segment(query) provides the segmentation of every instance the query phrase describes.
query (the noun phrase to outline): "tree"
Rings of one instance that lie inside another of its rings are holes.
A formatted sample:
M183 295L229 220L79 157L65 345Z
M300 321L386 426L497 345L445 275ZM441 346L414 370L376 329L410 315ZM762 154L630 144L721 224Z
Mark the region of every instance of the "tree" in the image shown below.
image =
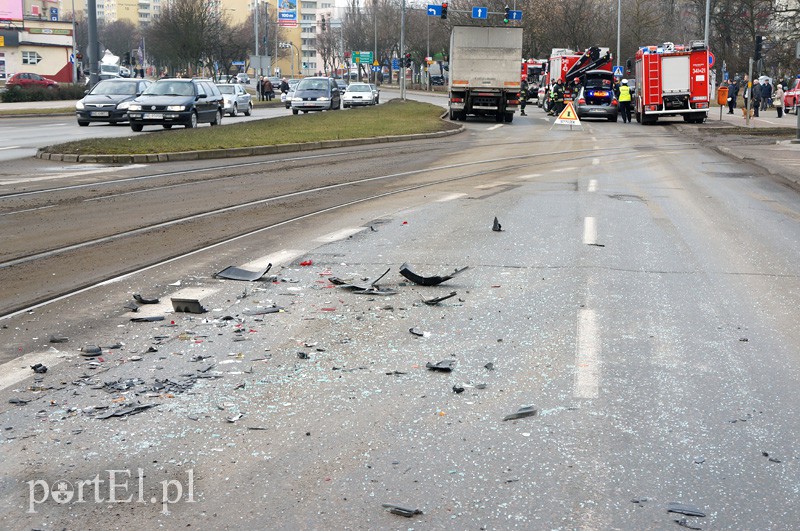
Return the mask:
M100 42L103 48L109 50L117 56L123 57L132 50L138 47L140 40L139 33L136 26L132 22L125 20L118 20L98 27L98 34Z

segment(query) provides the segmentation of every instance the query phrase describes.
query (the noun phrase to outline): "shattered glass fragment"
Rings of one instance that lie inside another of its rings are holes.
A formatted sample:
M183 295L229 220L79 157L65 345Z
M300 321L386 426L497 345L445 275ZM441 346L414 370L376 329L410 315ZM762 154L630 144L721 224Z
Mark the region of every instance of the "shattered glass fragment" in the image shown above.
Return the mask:
M214 278L220 278L241 281L249 281L251 282L259 280L271 269L272 265L270 262L265 269L256 271L251 271L239 268L234 266L230 266L213 275Z

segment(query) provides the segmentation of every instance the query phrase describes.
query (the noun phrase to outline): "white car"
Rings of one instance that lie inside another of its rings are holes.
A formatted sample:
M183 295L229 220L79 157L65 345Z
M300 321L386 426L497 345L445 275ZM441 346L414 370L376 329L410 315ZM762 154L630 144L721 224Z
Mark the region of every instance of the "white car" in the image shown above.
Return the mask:
M353 106L359 106L376 105L376 97L370 85L366 83L351 83L344 92L342 98L342 103L345 108Z
M291 106L291 101L296 87L299 83L301 79L289 79L288 82L289 88L287 93L281 93L281 101L285 106L288 110Z
M241 111L246 116L250 116L253 108L252 99L251 95L238 83L227 84L221 83L216 85L219 89L224 99L223 113L229 114L231 116L236 116Z
M370 84L370 86L373 92L375 100L375 105L379 104L379 99L380 91L378 87L374 84Z

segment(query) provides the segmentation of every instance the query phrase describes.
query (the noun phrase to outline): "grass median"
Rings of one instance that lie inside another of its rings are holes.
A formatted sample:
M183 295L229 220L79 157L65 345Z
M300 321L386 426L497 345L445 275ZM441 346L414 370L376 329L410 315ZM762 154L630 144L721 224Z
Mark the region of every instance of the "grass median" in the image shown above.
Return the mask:
M43 148L44 152L66 154L150 154L219 149L226 149L284 144L436 132L456 128L455 124L439 119L443 112L442 107L420 102L392 100L378 106L354 109L344 112L328 111L257 120L219 127L203 127L195 129L156 130L150 126L151 133L133 133L128 137L90 139L59 144ZM235 120L226 117L222 122L229 124Z

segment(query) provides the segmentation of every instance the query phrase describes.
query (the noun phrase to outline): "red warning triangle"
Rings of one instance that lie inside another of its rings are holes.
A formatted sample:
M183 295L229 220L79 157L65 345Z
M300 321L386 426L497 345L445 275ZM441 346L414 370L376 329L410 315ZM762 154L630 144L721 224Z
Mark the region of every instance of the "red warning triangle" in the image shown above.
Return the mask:
M581 125L578 117L573 106L572 102L567 102L564 108L554 122L554 124L575 125Z

